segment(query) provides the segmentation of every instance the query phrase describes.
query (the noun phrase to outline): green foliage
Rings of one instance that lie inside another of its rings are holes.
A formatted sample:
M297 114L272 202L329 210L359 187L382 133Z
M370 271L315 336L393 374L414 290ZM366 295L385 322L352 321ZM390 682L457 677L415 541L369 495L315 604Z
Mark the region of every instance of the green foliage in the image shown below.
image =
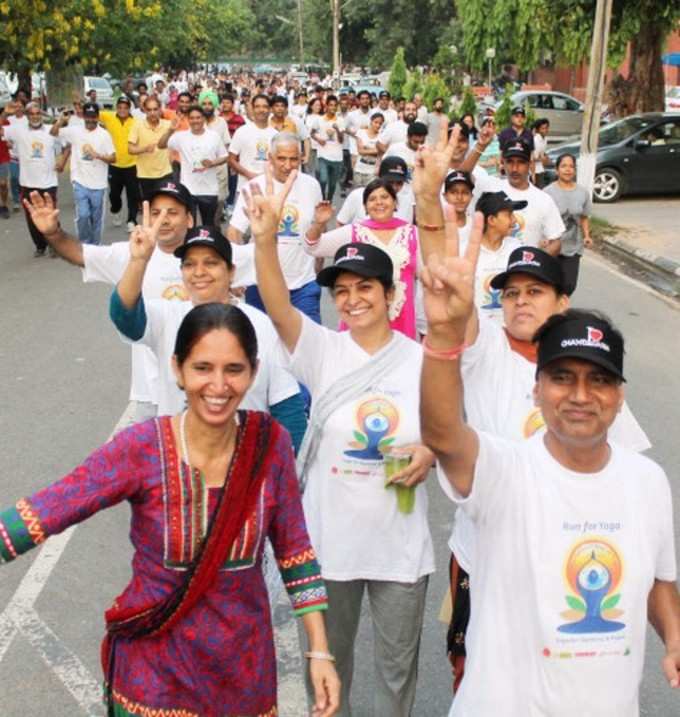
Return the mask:
M390 70L390 75L388 84L388 88L393 97L403 96L403 91L407 81L407 69L405 59L404 47L399 47L396 52L393 63Z
M423 100L429 111L432 111L434 102L439 97L445 98L445 107L447 107L450 94L448 87L440 75L436 73L432 73L426 76L423 92Z
M510 126L512 103L511 97L513 93L513 89L511 85L506 85L502 101L495 115L496 128L499 132L504 129Z
M466 86L464 90L462 101L457 109L456 113L459 118L469 113L476 117L477 109L477 103L474 94L469 86Z
M403 96L408 100L412 100L417 93L422 95L424 88L424 82L422 74L418 69L412 71L408 71L408 78L403 88Z
M442 74L451 72L455 69L457 60L456 56L448 45L442 45L439 48L433 58L431 64L436 71Z

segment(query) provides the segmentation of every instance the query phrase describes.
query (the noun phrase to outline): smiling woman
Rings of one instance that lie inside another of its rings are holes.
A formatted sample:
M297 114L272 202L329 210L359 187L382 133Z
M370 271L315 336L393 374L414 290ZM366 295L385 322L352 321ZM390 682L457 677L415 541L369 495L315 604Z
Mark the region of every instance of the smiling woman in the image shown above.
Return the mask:
M319 610L326 610L326 591L304 521L290 440L283 428L263 412L237 410L254 377L257 364L257 339L251 322L237 307L207 303L188 312L177 335L175 358L177 374L187 391L187 409L183 414L152 419L121 432L66 477L0 514L0 556L4 563L98 511L127 499L132 511L131 538L135 551L132 581L106 614L107 633L101 653L110 715L125 717L142 713L181 714L190 717L220 717L226 713L265 716L276 715L276 669L268 599L262 572L265 537L270 539L296 615L302 617L312 655L310 670L319 714L328 717L337 711L339 687Z

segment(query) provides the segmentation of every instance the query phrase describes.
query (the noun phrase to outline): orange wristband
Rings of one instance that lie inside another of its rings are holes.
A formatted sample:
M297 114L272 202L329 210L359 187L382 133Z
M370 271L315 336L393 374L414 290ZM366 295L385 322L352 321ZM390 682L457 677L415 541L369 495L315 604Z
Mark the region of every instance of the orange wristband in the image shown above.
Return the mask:
M427 342L427 337L425 337L422 343L424 354L428 357L437 360L453 361L459 358L468 346L468 344L464 343L452 349L440 350L433 349Z

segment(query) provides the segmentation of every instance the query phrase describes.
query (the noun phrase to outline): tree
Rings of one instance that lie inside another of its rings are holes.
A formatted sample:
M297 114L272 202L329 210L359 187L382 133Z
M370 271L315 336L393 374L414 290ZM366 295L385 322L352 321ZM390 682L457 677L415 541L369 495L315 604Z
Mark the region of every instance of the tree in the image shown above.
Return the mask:
M407 75L407 69L404 54L404 47L399 47L396 52L393 63L390 70L390 75L388 84L388 88L393 97L398 97L403 96L403 90L408 78Z
M589 57L593 28L595 3L591 0L455 0L462 25L466 58L472 68L484 69L486 48L495 47L498 55L511 57L521 70L531 70L549 57L558 63L577 64ZM614 3L610 33L608 63L612 67L618 67L628 47L630 51L631 106L637 111L660 110L664 107L661 56L665 40L680 20L680 0L639 0L635 2L621 0Z
M441 96L445 101L445 108L448 104L448 100L450 93L446 84L442 78L436 73L431 73L426 77L423 92L423 101L430 111L433 111L434 101Z
M403 96L408 100L412 100L417 93L422 95L424 87L422 73L417 69L408 72L408 79L403 88Z
M457 109L457 114L459 118L467 114L472 114L473 117L476 117L477 109L477 103L474 94L469 86L466 86L464 90L462 101L460 105Z
M504 129L510 126L511 120L512 102L511 98L514 91L511 85L506 85L501 103L498 108L495 114L495 119L496 127L499 132Z

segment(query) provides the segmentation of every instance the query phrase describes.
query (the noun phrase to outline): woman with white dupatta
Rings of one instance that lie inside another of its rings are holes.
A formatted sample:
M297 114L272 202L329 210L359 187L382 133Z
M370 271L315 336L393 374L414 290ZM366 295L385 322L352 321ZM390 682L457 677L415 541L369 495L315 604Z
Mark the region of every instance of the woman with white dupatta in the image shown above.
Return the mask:
M374 715L410 716L415 696L418 654L428 577L434 570L434 555L427 519L427 494L423 484L433 463L433 453L421 443L419 423L419 373L423 358L420 345L390 328L389 309L394 293L392 261L384 251L370 244L352 243L339 247L333 265L320 272L316 280L331 290L338 314L349 330L340 332L315 324L291 304L276 252L276 231L287 192L295 178L292 173L281 194L275 196L268 176L267 196L256 193L246 197L254 240L258 287L269 316L279 335L293 375L311 391L313 412L298 459L299 476L304 489L303 505L312 543L318 554L329 597L327 627L330 651L335 655L342 684L342 706L339 714L349 717L355 640L364 592L368 592L375 642Z

